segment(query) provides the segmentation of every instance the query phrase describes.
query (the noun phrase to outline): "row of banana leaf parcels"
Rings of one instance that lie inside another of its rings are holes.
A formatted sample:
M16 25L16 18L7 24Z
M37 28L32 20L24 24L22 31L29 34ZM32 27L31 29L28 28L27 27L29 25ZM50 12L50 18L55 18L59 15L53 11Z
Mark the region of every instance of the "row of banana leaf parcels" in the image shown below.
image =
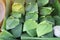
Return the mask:
M6 17L4 19L3 24L1 28L2 33L1 31L0 36L0 40L21 40L19 39L26 40L39 40L37 39L42 40L60 40L58 39L57 38L58 37L60 37L59 33L55 33L55 31L54 27L58 25L59 26L58 30L59 28L60 28L60 27L59 24L60 26L60 4L58 0L12 0L14 1L12 5L12 6L8 4L11 4L10 0L7 0L6 3L7 3L6 6ZM53 39L54 37L55 38L56 36L56 39ZM52 39L50 39L47 38L49 38L53 38ZM60 30L59 30L57 31L60 31ZM46 38L48 39L44 39ZM56 35L57 34L59 35Z

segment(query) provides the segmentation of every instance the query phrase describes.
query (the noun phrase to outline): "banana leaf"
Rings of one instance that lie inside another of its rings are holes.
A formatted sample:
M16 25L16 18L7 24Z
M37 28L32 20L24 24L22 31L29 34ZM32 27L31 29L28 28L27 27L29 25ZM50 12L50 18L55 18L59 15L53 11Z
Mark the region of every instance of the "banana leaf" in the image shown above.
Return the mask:
M60 5L59 0L54 0L53 4L52 5L54 9L54 14L58 15L59 17L60 15Z
M52 31L52 24L49 23L49 21L43 21L41 22L40 22L36 30L37 34L38 38L39 37L48 33Z
M6 30L9 30L15 28L19 23L19 19L13 18L15 17L10 16L6 21Z
M29 36L33 37L37 35L36 30L37 29L31 29L33 30L28 30L26 31Z
M1 31L6 30L6 18L4 18L3 23L1 29Z
M27 20L24 24L23 31L28 31L29 30L36 29L38 26L37 22L31 19ZM32 24L31 25L31 23L32 23Z
M16 13L15 12L17 13L24 14L25 11L24 7L25 6L20 3L13 3L12 8L12 12Z
M37 3L36 2L36 0L26 0L26 5L31 4Z
M50 15L51 13L54 9L53 9L50 7L42 7L40 10L40 14L43 16Z
M22 14L21 14L17 12L12 12L11 15L12 16L16 18L21 18ZM18 15L18 16L17 17L17 15Z
M54 38L53 33L53 32L54 31L50 32L40 37L45 38Z
M37 3L33 4L26 5L26 13L38 13L38 7Z
M15 39L14 39L13 35L8 32L9 31L3 30L0 34L0 39L3 38L1 39L8 40L17 40Z
M17 38L21 36L22 32L22 24L19 24L18 26L13 29L11 29L11 34L12 32L13 36Z
M23 6L25 4L25 0L14 0L15 3L21 3Z
M36 21L38 20L38 14L36 13L26 13L25 20L26 22L28 19L32 19Z
M38 6L40 7L44 6L49 3L49 0L37 0Z
M8 16L11 11L11 2L12 4L11 0L6 0L6 17L8 17Z
M56 25L60 25L60 16L54 16L55 22Z
M32 37L21 37L21 40L60 40L60 38L44 38Z
M33 4L26 5L26 16L25 20L32 19L36 21L38 20L38 7L37 3Z
M55 25L55 20L52 16L48 16L44 17L46 16L41 16L40 18L40 22L46 20L51 22L51 24Z

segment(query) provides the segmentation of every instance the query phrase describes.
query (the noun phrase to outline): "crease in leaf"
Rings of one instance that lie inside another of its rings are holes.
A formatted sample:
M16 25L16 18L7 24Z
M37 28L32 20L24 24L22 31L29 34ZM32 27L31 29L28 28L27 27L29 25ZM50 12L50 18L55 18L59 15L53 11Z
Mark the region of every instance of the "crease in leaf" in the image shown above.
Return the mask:
M12 12L11 16L12 16L16 18L21 18L21 14L18 12ZM17 17L17 15L18 15L18 16Z
M32 37L36 36L37 35L36 30L37 29L34 29L30 30L25 31Z

